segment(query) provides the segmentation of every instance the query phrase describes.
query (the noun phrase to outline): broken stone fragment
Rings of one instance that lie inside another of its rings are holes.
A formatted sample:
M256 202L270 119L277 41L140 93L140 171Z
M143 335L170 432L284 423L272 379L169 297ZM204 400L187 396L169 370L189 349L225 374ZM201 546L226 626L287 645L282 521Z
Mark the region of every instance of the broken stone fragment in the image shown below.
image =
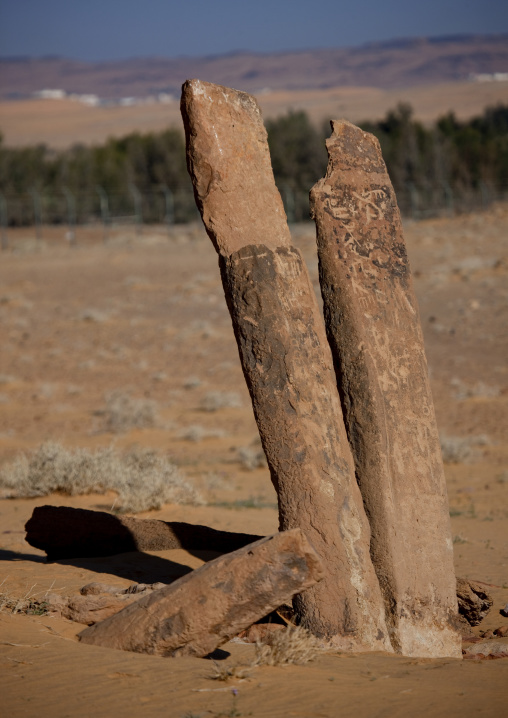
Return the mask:
M107 595L101 595L79 596L69 597L66 604L62 609L61 614L64 618L87 625L92 625L114 615L131 603L139 600L139 596L126 594L116 595Z
M498 640L485 641L479 642L465 648L463 652L466 659L493 659L508 658L508 642L501 642Z
M354 466L345 431L330 350L314 291L300 252L292 245L282 202L274 181L265 130L255 98L239 91L193 79L183 85L181 106L187 141L187 160L196 198L206 229L218 253L223 285L263 447L278 496L281 531L299 526L305 533L327 568L325 580L294 600L298 622L318 636L327 639L343 650L391 650L379 586L369 554L370 532L354 473Z
M457 578L457 589L458 607L460 615L464 617L471 626L479 625L491 609L493 602L492 596L488 592L483 584L467 579Z
M453 556L446 487L420 323L397 203L376 138L348 122L335 120L327 144L329 159L327 174L311 190L311 211L316 222L320 280L327 333L331 347L349 442L354 456L356 475L371 528L371 554L384 598L392 648L406 656L460 656L460 636L455 627L457 612Z
M91 625L117 613L131 603L139 599L141 595L146 595L167 585L162 583L148 584L133 584L126 589L95 582L81 587L79 595L65 597L58 594L50 593L45 596L42 603L47 611L76 622Z
M163 588L137 600L115 615L82 631L79 636L84 643L130 651L167 656L206 655L300 592L312 586L324 577L323 566L316 553L300 530L294 529L261 540L229 554L219 557Z

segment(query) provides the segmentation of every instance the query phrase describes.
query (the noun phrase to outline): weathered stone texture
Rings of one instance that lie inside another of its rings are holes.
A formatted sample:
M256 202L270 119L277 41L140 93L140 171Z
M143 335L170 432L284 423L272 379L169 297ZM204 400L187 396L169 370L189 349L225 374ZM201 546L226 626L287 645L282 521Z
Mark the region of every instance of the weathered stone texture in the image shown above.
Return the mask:
M464 617L471 626L479 625L492 608L493 600L485 585L472 580L457 578L457 591L458 607L460 615Z
M192 80L183 86L182 109L187 139L188 164L205 227L219 254L223 284L263 446L278 495L281 531L300 526L327 567L325 580L294 600L300 622L318 636L326 637L345 650L390 650L380 590L369 555L370 531L355 478L353 462L344 427L331 355L317 303L302 256L292 245L280 197L274 182L261 114L253 98L230 89Z
M445 481L418 312L397 204L376 138L347 122L332 122L333 132L327 143L329 162L326 175L311 191L311 209L316 222L321 284L328 338L332 349L346 426L355 461L356 473L372 532L371 553L385 601L393 648L407 656L460 656L460 639L453 625L457 610L452 548Z
M297 593L312 586L324 576L324 568L316 553L300 530L296 529L266 538L209 562L167 586L139 599L115 615L82 631L79 636L84 643L130 651L169 656L204 656L266 615Z

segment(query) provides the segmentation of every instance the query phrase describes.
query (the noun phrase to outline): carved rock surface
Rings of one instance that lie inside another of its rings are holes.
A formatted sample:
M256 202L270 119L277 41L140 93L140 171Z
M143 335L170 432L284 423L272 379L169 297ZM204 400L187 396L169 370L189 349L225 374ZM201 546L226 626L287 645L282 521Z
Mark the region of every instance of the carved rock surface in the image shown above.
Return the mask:
M115 615L82 631L79 635L82 642L106 647L158 655L175 656L189 655L204 656L266 615L297 593L313 585L323 577L324 569L316 553L298 528L266 538L209 562L167 586L139 599Z
M357 478L372 531L371 553L385 601L393 649L407 656L460 656L460 637L455 628L457 609L453 557L446 488L420 323L397 204L377 139L346 121L336 121L327 144L329 162L326 176L311 190L311 209L316 222L321 284L327 332L332 350L348 436L354 457Z
M457 595L459 612L467 621L472 626L479 625L488 613L493 605L493 600L483 584L467 579L457 578Z
M282 202L273 178L265 130L257 104L251 96L231 89L195 80L184 83L181 104L186 133L188 166L205 227L217 251L224 289L263 446L278 496L281 531L300 526L326 566L326 579L294 601L299 621L316 635L333 641L342 650L390 650L381 594L369 554L370 531L355 477L352 457L345 432L331 354L318 305L303 259L291 242Z

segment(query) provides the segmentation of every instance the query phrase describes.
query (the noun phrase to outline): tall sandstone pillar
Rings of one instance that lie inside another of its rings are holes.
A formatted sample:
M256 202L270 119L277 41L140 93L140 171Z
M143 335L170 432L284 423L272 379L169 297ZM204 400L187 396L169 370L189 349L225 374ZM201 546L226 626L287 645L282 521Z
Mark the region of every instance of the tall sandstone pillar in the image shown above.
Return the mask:
M192 79L184 84L181 107L186 132L188 168L193 181L196 200L207 231L219 255L223 285L260 434L279 501L280 529L301 528L325 564L325 580L296 597L295 606L302 625L344 650L392 650L385 622L383 602L369 553L370 532L354 473L354 464L346 436L329 345L313 289L299 251L292 246L282 202L274 183L265 131L258 106L251 95Z
M311 210L316 222L321 285L327 333L332 350L348 436L354 457L357 477L372 532L371 554L385 601L386 617L394 650L409 656L461 656L460 638L454 627L457 605L447 494L421 329L397 204L377 139L346 121L332 122L332 136L327 141L329 160L326 176L311 190Z

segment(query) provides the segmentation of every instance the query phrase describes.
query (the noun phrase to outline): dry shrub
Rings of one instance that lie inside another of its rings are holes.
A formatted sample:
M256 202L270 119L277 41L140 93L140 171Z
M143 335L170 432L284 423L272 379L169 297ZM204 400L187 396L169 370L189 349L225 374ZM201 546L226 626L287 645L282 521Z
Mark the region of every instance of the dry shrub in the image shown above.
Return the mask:
M103 417L105 430L110 432L119 433L127 431L133 428L149 428L154 426L156 422L157 416L156 404L153 400L134 398L127 394L122 392L114 392L106 396L106 407L95 412L96 415Z
M228 433L221 429L208 429L199 425L194 424L183 429L179 432L178 437L187 441L199 442L204 439L213 438L224 438Z
M120 454L110 448L91 451L84 449L69 450L56 443L47 442L31 454L18 456L13 463L0 470L0 490L9 497L29 497L42 496L57 492L73 495L114 491L119 495L119 510L135 513L159 508L166 503L200 503L200 497L174 464L150 450L138 449L125 454Z
M480 435L475 437L456 437L440 434L440 442L443 461L446 463L467 463L475 458L475 448L488 445L490 441L488 437L484 435Z
M33 592L34 586L23 596L15 596L4 590L4 581L0 586L0 612L4 612L14 614L21 613L29 615L44 615L48 612L47 607L47 603L42 599L37 598Z
M190 376L185 380L183 384L183 388L187 390L191 390L199 387L202 383L202 380L198 377L193 375L191 376Z
M314 660L323 649L321 642L304 628L300 626L288 626L285 630L276 632L270 636L270 644L257 643L255 665L264 665L279 666L291 664L304 664Z
M201 409L210 412L225 408L242 408L242 402L239 395L235 392L215 391L211 391L206 394L201 404Z
M267 468L267 462L264 450L260 447L250 446L252 447L240 447L237 453L238 459L243 468L247 470L254 470L258 468Z
M226 681L232 678L244 680L250 676L249 667L236 664L229 665L225 664L219 664L217 661L213 661L213 672L209 677L211 680Z
M501 395L501 391L499 387L485 384L483 381L478 381L474 386L469 386L456 377L451 379L451 384L454 389L454 398L458 400L463 400L471 398L495 398Z

